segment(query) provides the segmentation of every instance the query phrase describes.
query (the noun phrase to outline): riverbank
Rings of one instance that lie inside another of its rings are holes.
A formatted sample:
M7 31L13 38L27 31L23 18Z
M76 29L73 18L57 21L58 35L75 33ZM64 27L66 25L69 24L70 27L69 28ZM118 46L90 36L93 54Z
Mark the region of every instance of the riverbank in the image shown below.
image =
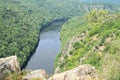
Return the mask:
M56 74L50 75L44 71L45 70L40 69L33 71L22 71L20 70L20 66L18 60L17 61L17 56L11 56L9 57L8 57L0 59L0 65L1 63L0 67L3 67L2 68L2 69L0 68L0 76L0 80L76 80L80 79L81 80L81 79L90 80L98 80L98 76L96 71L94 67L95 66L87 65L81 65L73 69L66 71L65 72ZM101 78L100 80L102 80Z
M55 20L47 24L42 26L40 30L39 39L36 45L35 50L34 48L33 52L30 53L30 55L27 60L23 68L22 66L22 69L24 69L27 65L32 56L34 56L37 48L38 46L39 48L38 44L39 44L41 40L40 39L41 39L40 34L41 36L41 32L45 32L49 31L58 30L58 33L60 31L60 27L64 22L68 20L69 19L57 19L59 20ZM53 61L52 64L54 65ZM52 69L54 67L53 65ZM58 39L60 39L59 37ZM47 45L46 43L45 45ZM54 51L56 51L55 49ZM42 63L41 65L43 65ZM48 35L49 35L49 34L48 33ZM48 42L48 44L49 44L49 43ZM51 47L50 46L50 48L51 48ZM48 51L48 53L49 53L49 52ZM44 53L43 52L43 54L44 54ZM47 58L47 55L46 56ZM46 58L45 57L45 59L46 59ZM41 60L40 59L40 61L41 61ZM44 61L43 60L43 62L44 62ZM36 63L36 65L37 65L37 64ZM39 68L40 68L40 67L39 66Z
M95 67L98 72L99 75L100 73L100 77L102 77L106 79L107 80L119 80L120 78L120 67L120 53L119 55L120 49L120 45L118 45L120 42L120 22L119 24L120 18L119 14L110 14L105 10L94 10L89 13L86 14L86 16L91 15L91 13L98 13L91 16L89 16L89 18L81 17L77 17L73 18L70 20L65 24L63 26L61 30L61 41L63 46L62 47L61 53L56 62L56 72L63 72L74 68L79 65L88 64L90 64ZM99 16L95 18L95 21L93 20L95 15ZM101 13L104 13L102 16Z

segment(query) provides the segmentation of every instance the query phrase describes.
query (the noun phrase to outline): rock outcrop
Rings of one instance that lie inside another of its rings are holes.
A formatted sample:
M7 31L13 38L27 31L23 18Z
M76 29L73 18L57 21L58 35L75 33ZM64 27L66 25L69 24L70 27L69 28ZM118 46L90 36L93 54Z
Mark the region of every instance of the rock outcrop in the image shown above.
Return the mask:
M56 74L49 78L48 80L98 80L98 76L96 72L95 67L88 65L80 65L80 66L71 70L69 70L65 72Z
M25 76L23 76L23 80L35 80L33 79L42 80L46 80L47 76L46 72L43 70L35 70L37 71L33 71L29 73Z
M20 70L20 66L16 56L10 56L12 57L0 58L0 80L6 77L8 73L9 74L13 72L19 72Z
M48 78L48 76L44 70L38 70L27 73L27 75L24 75L22 78L22 80L98 80L98 76L96 72L95 67L85 64L87 65L81 65L73 69L60 73L55 74L52 76ZM2 58L0 60L0 80L6 80L3 78L7 77L7 74L9 74L13 72L18 72L20 71L20 67L16 56L10 56L12 57Z
M47 78L47 75L44 70L38 70L28 73L25 77L24 75L23 80L35 80L33 79L37 80L35 79L40 80L98 80L98 76L96 72L95 67L94 67L90 65L80 65L80 66L70 70L60 73L55 74L49 78Z

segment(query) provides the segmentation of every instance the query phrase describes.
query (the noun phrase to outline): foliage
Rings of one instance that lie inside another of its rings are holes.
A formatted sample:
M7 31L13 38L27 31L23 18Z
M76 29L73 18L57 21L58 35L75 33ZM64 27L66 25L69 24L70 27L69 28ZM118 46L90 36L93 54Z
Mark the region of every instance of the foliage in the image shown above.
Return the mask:
M108 80L118 80L120 79L118 75L120 75L119 70L120 72L119 66L120 68L120 55L119 57L120 46L118 45L120 40L120 22L119 24L120 19L119 15L105 13L105 15L109 15L109 17L106 17L104 15L104 14L99 15L97 19L94 20L95 17L90 17L94 19L87 19L87 20L79 18L79 17L74 18L70 20L66 23L63 26L61 32L61 36L63 48L64 48L65 44L67 44L67 41L70 41L71 38L79 34L84 33L85 30L88 30L89 35L83 40L72 44L74 48L70 53L71 56L70 57L66 57L62 64L62 62L57 66L60 66L60 70L63 71L68 70L77 66L81 64L90 64L96 67L97 70L102 77L107 79ZM91 15L94 16L96 16L96 14L95 10L91 11L89 11L91 12L86 14L91 14L93 11L95 14ZM101 10L97 10L98 14L100 12L101 14ZM96 23L97 20L97 24L98 25L94 25L91 23ZM79 25L82 21L84 24ZM91 24L92 24L92 28L91 29ZM106 20L103 22L101 21ZM104 20L104 17L106 18ZM91 20L91 22L88 21ZM101 20L98 19L100 18ZM62 52L61 55L62 57ZM102 11L104 11L103 9ZM103 19L101 19L102 17ZM73 31L74 29L74 33ZM76 26L78 27L75 27ZM95 38L97 39L94 39ZM114 66L111 66L112 65ZM115 68L117 69L114 69Z
M0 57L4 57L13 55L17 55L21 66L23 66L27 60L34 51L37 46L39 39L40 30L43 25L45 25L53 21L53 20L65 18L69 18L73 16L80 15L85 15L83 14L87 11L84 8L84 4L86 5L87 9L88 10L92 9L88 7L88 6L92 5L97 7L98 8L97 4L87 3L81 3L80 0L58 0L19 0L1 0L0 3ZM117 11L119 9L114 9L114 7L119 7L115 5L110 8L113 9ZM73 32L67 37L71 38L71 37L74 32ZM108 9L109 5L106 6L106 4L101 4L107 7ZM80 24L86 24L82 22L81 22ZM77 27L73 29L77 29ZM77 24L76 22L74 25ZM77 30L76 33L74 34L77 34ZM64 40L67 41L69 40ZM64 42L63 43L64 45Z
M15 0L1 0L0 3L0 57L4 57L13 55L17 55L18 58L21 65L22 66L24 65L28 58L34 51L38 43L39 39L39 35L41 27L43 27L43 25L45 25L53 21L54 20L64 18L68 18L72 16L79 15L83 15L81 14L80 14L82 10L81 8L77 9L78 5L77 1L72 1L67 2L67 0L66 1L52 0ZM74 3L72 6L69 4L73 3L74 2ZM71 7L69 10L68 7ZM83 12L84 14L84 11Z
M99 24L99 26L101 22L102 23L108 16L109 11L107 10L101 10L103 9L99 10L95 9L86 14L86 18L89 22L91 24Z
M69 42L72 37L78 34L80 34L86 30L89 30L89 36L83 41L76 44L73 44L75 49L71 51L71 53L72 57L65 57L65 61L60 65L62 70L67 70L79 65L80 59L81 58L86 54L90 52L92 53L91 51L93 47L99 44L107 46L107 49L105 49L104 53L110 53L110 55L113 55L114 53L118 54L119 48L114 45L115 41L114 43L113 41L112 47L108 44L105 43L105 39L108 37L112 36L113 32L116 35L115 40L117 37L118 41L120 38L119 34L120 26L119 28L120 24L119 21L120 21L119 17L114 19L110 19L104 23L100 22L106 18L107 18L108 11L104 10L94 10L87 14L89 16L86 16L87 20L83 17L78 17L78 16L82 16L88 11L92 9L94 9L89 7L90 6L94 6L97 8L102 8L96 3L81 3L80 0L30 0L1 0L0 3L0 58L13 55L17 55L17 56L22 67L24 65L27 60L34 51L38 43L39 39L40 29L45 25L53 21L53 20L65 18L70 18L77 15L77 17L75 17L71 19L63 25L63 26L60 33L61 35L62 44L62 48L64 47L67 42ZM92 60L94 59L98 59L99 63L101 63L101 57L98 55L94 56L88 56L90 57L89 61L85 61L82 63L90 63L94 65L98 65L97 63ZM99 5L103 5L105 9L109 9L115 11L115 12L119 12L119 6L115 5L105 4L101 4ZM92 42L91 37L98 33L99 34L98 36L99 40L97 41L93 41ZM97 21L97 25L93 25L93 26L92 30L88 24L88 22L96 23ZM119 56L115 56L117 60L119 60ZM101 67L101 64L99 64L99 67ZM61 56L60 54L58 58ZM99 58L99 56L100 57L100 61Z
M28 73L25 71L20 71L22 72L17 73L19 72L13 72L7 75L5 79L3 80L22 80L22 77Z

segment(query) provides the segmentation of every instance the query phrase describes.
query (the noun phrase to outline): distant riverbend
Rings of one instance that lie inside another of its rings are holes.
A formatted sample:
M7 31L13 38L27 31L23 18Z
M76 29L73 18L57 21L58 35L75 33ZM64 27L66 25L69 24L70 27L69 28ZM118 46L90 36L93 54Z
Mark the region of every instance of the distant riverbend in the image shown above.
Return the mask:
M59 32L61 27L66 20L67 19L63 20L65 19L61 20L57 20L52 22L47 25L44 26L41 30L40 36L40 40L37 47L35 52L28 62L25 68L25 69L30 70L42 69L46 70L49 74L52 74L54 71L54 62L56 58L56 56L57 56L59 52L61 47L60 37L59 33L60 34Z

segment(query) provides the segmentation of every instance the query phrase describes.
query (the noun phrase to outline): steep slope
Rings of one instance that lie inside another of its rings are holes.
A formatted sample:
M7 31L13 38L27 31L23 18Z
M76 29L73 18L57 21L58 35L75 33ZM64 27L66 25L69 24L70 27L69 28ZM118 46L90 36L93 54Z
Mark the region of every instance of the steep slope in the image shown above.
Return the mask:
M99 80L99 78L94 66L89 65L87 64L88 65L83 65L77 66L77 67L70 70L66 71L62 73L54 74L50 76L43 70L39 69L40 70L30 71L22 71L20 70L20 66L16 56L11 56L9 57L8 57L0 59L0 80L84 80L82 79L87 80Z
M94 3L95 2L99 2L100 4L100 2L104 3L108 3L113 4L114 3L115 4L119 4L120 2L119 0L114 0L116 1L110 0L106 0L108 1L102 0L80 0L84 2L85 1L86 2L90 2Z
M21 64L22 67L25 62L33 52L38 43L39 36L40 30L40 29L42 26L47 24L54 20L64 18L68 18L71 16L78 15L80 10L74 11L76 12L71 12L79 5L70 5L71 2L68 2L64 3L63 1L58 5L57 1L51 0L53 1L43 0L6 0L1 0L0 3L0 57L4 57L12 55L17 55L19 60ZM72 7L71 9L67 9L70 7ZM77 12L78 11L78 13L74 13ZM81 9L80 7L79 9Z
M86 12L92 9L96 6L96 8L105 8L103 9L110 8L111 10L115 10L118 11L119 9L118 5L117 7L113 5L100 4L100 5L97 4L81 3L80 0L41 0L2 0L0 2L0 57L4 57L13 55L17 55L21 65L22 67L24 64L30 56L34 51L36 46L37 46L39 39L40 28L44 25L45 25L53 21L54 20L64 18L70 18L71 16L82 15ZM92 7L89 7L90 6Z
M120 49L120 45L119 47L120 39L120 22L119 24L120 19L120 15L118 14L115 15L111 14L107 14L105 10L105 13L104 10L94 10L89 13L86 15L87 20L81 17L77 17L72 19L62 26L61 35L62 45L63 45L61 53L58 58L55 65L57 65L56 72L60 72L63 71L68 70L75 67L79 65L86 64L90 64L93 66L95 66L101 77L102 78L104 78L108 80L118 80L120 79L119 74L120 76L120 68L119 70L120 64L120 53L119 55Z

